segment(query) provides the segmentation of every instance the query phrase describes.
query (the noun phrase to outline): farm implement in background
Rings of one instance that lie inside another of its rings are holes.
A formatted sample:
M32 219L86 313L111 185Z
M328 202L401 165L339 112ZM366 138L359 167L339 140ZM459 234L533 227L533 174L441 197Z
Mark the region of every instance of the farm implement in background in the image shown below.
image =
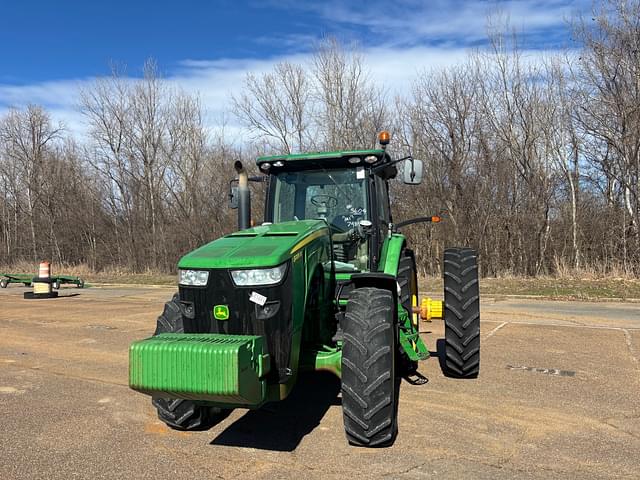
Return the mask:
M21 284L26 287L30 287L40 279L41 272L36 276L28 274L0 273L0 288L6 288L11 284ZM81 278L76 276L62 275L49 275L46 282L51 284L52 289L57 290L63 285L74 285L78 288L84 288L85 284L84 280Z

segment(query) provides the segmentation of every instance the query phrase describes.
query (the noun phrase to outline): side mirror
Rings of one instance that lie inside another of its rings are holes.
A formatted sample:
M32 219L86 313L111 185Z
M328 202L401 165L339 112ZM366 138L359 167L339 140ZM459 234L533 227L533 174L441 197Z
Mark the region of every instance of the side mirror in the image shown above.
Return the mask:
M237 209L238 207L238 186L232 186L230 187L229 198L229 208L232 209Z
M403 172L403 180L405 184L416 185L422 183L423 165L422 160L412 159L408 159L404 161Z

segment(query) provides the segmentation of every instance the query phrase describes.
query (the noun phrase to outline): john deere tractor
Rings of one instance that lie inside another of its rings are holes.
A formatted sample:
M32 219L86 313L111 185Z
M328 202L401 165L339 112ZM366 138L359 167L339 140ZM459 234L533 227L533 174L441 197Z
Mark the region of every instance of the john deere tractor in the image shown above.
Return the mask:
M262 176L249 178L243 166L236 161L237 183L233 190L238 209L239 230L190 252L179 261L179 292L163 307L154 336L130 345L130 383L132 389L152 396L159 418L171 427L183 430L208 429L233 408L259 409L268 402L282 401L291 393L301 370L328 370L341 378L342 408L347 440L353 445L374 447L392 444L398 432L397 414L401 378L418 381L417 363L430 355L419 334L419 317L445 317L444 361L448 376L473 379L479 372L480 333L478 275L475 252L468 248L447 248L444 253L444 303L424 298L419 304L415 256L400 228L411 223L437 221L438 217L421 217L394 224L388 187L402 163L404 183L415 185L422 181L422 161L408 157L393 160L387 151L388 133L381 133L379 149L262 157L256 160ZM267 181L264 223L251 227L249 181Z

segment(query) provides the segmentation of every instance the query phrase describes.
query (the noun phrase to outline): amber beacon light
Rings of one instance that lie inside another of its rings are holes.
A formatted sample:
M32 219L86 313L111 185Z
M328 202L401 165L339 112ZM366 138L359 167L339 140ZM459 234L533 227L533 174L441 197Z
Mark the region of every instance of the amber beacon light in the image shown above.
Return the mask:
M385 146L389 144L390 142L390 135L388 131L383 131L379 133L378 138L380 145Z

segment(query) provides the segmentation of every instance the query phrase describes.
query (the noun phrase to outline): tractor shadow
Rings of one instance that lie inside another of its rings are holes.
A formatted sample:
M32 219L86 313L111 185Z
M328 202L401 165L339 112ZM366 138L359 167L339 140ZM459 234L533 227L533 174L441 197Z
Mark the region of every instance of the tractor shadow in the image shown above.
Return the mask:
M444 338L439 338L436 342L436 351L430 351L431 355L438 358L439 365L442 372L445 377L452 378L458 378L450 372L446 365L445 340Z
M340 390L340 380L332 374L325 372L300 373L296 385L290 395L284 401L271 403L258 410L251 410L220 433L210 444L227 446L244 447L266 450L289 452L294 451L305 436L316 428L327 411L332 406L341 404L338 394Z

